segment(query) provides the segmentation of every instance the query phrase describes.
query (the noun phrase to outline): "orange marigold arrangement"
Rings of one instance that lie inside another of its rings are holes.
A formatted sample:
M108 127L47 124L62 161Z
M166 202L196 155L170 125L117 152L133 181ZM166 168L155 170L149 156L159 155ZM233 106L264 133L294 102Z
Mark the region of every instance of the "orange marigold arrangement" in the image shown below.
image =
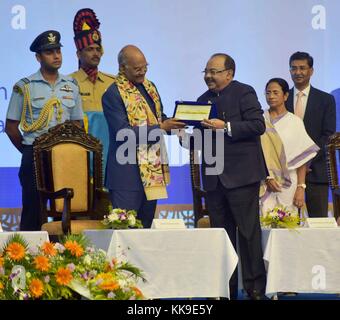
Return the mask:
M127 262L120 262L116 259L107 260L105 251L91 247L87 238L82 235L68 235L58 243L47 242L37 248L29 248L28 243L20 234L13 234L0 250L0 299L10 300L14 299L25 300L38 299L47 300L84 298L88 299L115 300L134 300L145 299L142 293L137 287L138 280L145 281L141 270Z
M14 242L8 245L6 249L6 253L8 254L9 258L15 261L19 261L23 259L25 256L25 248L22 244Z
M41 247L42 252L47 256L52 256L52 257L56 255L57 254L57 250L54 248L54 244L50 242L45 242Z
M82 247L76 241L72 241L68 240L69 241L66 241L64 245L66 249L68 249L71 253L73 256L80 257L84 254L84 251Z
M49 261L48 257L39 255L34 258L34 264L36 269L42 271L48 271L50 269L51 265Z
M33 298L39 298L43 295L44 291L44 287L43 282L39 279L32 279L30 285L29 284L29 289Z

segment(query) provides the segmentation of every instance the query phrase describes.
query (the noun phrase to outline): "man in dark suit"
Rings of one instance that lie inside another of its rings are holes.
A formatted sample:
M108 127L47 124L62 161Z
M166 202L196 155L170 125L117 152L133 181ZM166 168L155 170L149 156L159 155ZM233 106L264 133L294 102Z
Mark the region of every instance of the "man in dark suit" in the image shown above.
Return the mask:
M315 88L310 85L310 79L313 74L313 59L308 53L302 52L296 52L289 59L291 77L294 83L294 87L290 90L288 99L286 105L289 111L296 114L302 118L308 134L320 148L316 157L312 160L309 171L306 176L306 186L302 186L306 188L306 203L309 217L328 217L328 192L329 188L327 175L325 146L329 136L335 132L336 128L336 115L335 100L333 96Z
M261 244L261 231L259 219L259 193L260 181L266 178L266 170L261 147L260 137L265 131L265 126L262 109L254 89L250 86L233 80L235 72L235 61L228 55L219 53L213 55L209 60L204 71L204 78L209 90L198 98L198 102L204 103L211 102L216 104L217 112L217 118L203 120L202 125L206 130L211 129L216 132L212 140L212 147L213 153L223 148L224 152L215 162L222 162L223 167L222 173L215 171L215 173L208 172L207 169L212 169L212 165L207 163L206 159L202 158L202 178L204 188L207 192L207 206L209 211L211 226L225 228L235 248L237 229L238 235L244 288L252 299L260 299L264 297L266 281L266 277ZM230 282L231 299L237 299L237 269L233 275ZM224 130L224 136L219 146L219 141L213 140ZM203 145L206 149L209 141L204 141Z
M119 73L114 82L107 90L102 97L103 111L109 127L109 147L106 171L105 185L109 190L113 208L119 208L137 211L137 218L141 219L143 225L146 229L151 226L156 207L157 199L166 198L166 185L168 181L168 167L161 155L165 153L161 129L167 131L178 128L183 128L185 124L174 119L168 119L164 113L161 100L155 85L145 77L147 70L147 61L141 50L131 44L123 48L118 55Z

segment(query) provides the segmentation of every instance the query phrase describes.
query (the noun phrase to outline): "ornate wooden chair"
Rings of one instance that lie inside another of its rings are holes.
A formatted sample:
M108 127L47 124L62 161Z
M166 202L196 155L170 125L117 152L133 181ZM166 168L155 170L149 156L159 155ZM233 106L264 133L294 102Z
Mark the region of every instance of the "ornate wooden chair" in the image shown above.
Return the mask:
M201 177L198 151L190 147L190 171L192 187L193 199L193 206L195 223L195 227L202 228L206 228L210 227L209 215L208 211L205 206L206 191L202 189L201 184Z
M340 194L339 177L338 170L340 163L340 132L336 132L336 133L329 137L328 142L326 146L326 157L327 161L328 179L332 194L333 208L334 216L339 225L340 219Z
M88 134L80 127L70 120L56 126L35 140L33 147L36 176L37 186L40 197L42 225L42 230L48 231L49 235L56 236L69 233L77 234L86 229L96 229L104 227L100 221L107 212L100 205L102 199L106 199L107 195L103 190L102 155L102 146L99 140ZM55 221L48 222L48 217L53 217Z

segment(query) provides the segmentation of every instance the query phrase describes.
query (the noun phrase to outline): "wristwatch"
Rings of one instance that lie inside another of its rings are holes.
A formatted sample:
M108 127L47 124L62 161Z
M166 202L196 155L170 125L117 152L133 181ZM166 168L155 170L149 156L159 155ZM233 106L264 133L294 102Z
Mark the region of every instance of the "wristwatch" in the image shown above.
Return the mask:
M301 184L297 184L297 187L303 187L301 188L306 189L306 184L302 183Z
M229 137L232 137L231 126L230 122L226 122L224 125L224 132L226 132Z

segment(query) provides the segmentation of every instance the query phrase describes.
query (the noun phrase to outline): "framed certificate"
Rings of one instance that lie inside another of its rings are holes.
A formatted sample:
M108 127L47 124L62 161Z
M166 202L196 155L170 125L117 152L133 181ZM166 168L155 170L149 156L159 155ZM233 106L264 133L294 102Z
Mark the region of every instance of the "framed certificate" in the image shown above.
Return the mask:
M189 101L176 101L176 104L173 117L178 119L180 121L184 122L189 125L200 126L200 122L205 119L216 118L216 106L211 103L201 103Z

